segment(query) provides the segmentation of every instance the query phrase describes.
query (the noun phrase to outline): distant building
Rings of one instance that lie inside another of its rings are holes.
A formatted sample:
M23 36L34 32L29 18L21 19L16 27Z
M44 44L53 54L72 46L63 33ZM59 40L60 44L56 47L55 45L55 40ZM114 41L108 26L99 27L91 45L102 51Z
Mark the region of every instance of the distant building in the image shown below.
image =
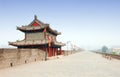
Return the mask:
M120 54L120 48L111 48L111 51L116 54Z
M49 57L57 55L61 55L62 53L62 48L60 48L66 44L57 41L56 39L57 35L60 35L61 33L57 31L52 29L49 25L50 24L46 24L37 19L37 16L34 16L34 20L28 25L23 26L21 27L17 27L17 29L25 33L24 39L19 41L13 42L9 42L9 45L16 46L18 48L29 48L27 49L32 48L36 48L40 49L44 51L47 51L48 53L48 55Z

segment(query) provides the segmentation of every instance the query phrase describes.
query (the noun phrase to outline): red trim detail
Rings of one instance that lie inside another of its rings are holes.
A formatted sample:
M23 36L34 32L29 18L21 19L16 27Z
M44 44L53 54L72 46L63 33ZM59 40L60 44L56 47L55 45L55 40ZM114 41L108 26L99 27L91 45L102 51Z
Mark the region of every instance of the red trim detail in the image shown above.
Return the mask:
M35 21L32 23L32 26L40 26L40 24Z

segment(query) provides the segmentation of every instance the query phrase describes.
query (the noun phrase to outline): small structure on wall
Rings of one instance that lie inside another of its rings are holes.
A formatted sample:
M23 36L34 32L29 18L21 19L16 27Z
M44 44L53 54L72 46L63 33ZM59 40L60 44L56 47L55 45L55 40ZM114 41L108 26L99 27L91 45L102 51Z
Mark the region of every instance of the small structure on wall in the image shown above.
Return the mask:
M21 27L17 27L17 30L19 30L25 33L25 35L24 39L19 41L13 42L9 42L9 45L15 46L20 49L21 48L37 48L47 52L48 53L48 57L54 56L57 55L61 55L62 53L62 49L60 48L66 44L57 41L56 39L57 35L60 35L61 33L57 31L52 29L49 25L50 24L46 24L37 19L37 16L34 16L34 20L28 25L23 26Z

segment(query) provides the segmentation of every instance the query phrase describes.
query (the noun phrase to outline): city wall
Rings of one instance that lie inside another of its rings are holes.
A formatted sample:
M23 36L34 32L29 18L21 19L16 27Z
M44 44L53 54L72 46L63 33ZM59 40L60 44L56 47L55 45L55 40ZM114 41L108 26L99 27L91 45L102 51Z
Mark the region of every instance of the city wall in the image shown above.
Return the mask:
M45 52L39 49L13 49L7 48L9 49L0 49L0 68L3 68L10 67L22 64L25 64L30 62L34 62L38 60L44 60L45 58Z
M45 52L39 49L17 49L13 48L15 49L7 48L4 48L0 49L0 69L3 68L11 67L19 65L28 63L37 61L41 61L45 60ZM76 53L78 51L64 51L64 49L62 55L66 56L69 55Z

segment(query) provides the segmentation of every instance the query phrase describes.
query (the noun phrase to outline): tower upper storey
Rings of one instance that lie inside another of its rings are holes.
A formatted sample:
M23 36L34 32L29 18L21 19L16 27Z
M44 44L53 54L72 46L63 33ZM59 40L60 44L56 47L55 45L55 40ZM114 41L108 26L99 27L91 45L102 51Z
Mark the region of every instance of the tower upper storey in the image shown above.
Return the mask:
M23 32L30 32L35 31L39 31L39 32L44 30L44 28L46 28L46 32L54 35L60 35L62 33L57 31L58 30L52 30L54 29L50 28L49 24L46 24L39 20L38 20L36 15L35 14L34 19L30 24L20 27L17 27L17 29Z

